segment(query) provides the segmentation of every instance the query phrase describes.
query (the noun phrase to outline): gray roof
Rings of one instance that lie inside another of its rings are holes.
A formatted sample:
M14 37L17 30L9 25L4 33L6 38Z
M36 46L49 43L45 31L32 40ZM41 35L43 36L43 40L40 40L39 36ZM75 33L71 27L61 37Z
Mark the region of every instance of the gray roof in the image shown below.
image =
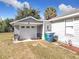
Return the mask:
M42 23L44 22L39 19L37 19L31 16L30 16L19 20L17 20L12 22L9 24L13 24L19 22L33 22L38 23Z
M31 22L42 23L42 21L38 21L32 18L29 18L25 19L21 21L18 22ZM38 20L39 20L39 19L38 18Z

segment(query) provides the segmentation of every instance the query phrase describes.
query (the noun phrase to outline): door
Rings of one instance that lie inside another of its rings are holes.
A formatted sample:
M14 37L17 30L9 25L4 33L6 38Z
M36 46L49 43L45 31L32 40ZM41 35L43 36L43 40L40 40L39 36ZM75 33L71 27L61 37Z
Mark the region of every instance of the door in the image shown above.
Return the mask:
M27 26L22 27L24 26L21 26L21 32L20 30L21 34L21 38L26 39L30 39L37 38L37 27L34 25L25 25Z

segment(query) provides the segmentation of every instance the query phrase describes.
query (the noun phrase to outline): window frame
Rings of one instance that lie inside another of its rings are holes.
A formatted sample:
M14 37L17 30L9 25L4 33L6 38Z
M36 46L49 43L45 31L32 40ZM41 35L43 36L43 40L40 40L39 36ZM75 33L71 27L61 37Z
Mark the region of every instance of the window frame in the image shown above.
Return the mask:
M68 23L74 23L74 19L73 21L74 18L71 18L67 20L65 18L65 35L75 36L72 34L67 32L68 28L72 28L70 29L74 31L74 25L68 25ZM71 21L71 19L72 19L72 20Z

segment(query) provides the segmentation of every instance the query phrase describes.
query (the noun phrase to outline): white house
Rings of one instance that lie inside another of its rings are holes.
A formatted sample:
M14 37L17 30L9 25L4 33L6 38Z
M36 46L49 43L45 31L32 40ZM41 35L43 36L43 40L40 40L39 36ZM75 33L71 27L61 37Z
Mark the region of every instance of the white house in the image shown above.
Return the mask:
M67 44L70 43L74 46L79 47L79 13L75 13L73 14L62 16L56 17L49 20L45 21L45 24L44 23L45 29L44 30L46 33L46 27L48 23L46 23L46 22L50 22L51 24L48 26L51 27L51 32L52 32L56 33L54 34L58 36L58 40L62 42Z
M39 20L38 20L31 16L24 18L20 20L16 20L16 21L10 23L14 26L14 36L19 36L19 39L23 40L21 39L28 39L26 40L31 39L35 39L42 38L44 41L45 37L44 39L44 35L47 31L48 32L56 33L54 34L58 36L58 40L64 43L68 44L70 41L72 44L73 45L79 47L79 13L76 13L67 15L63 16L59 16L48 20L41 20L43 21Z

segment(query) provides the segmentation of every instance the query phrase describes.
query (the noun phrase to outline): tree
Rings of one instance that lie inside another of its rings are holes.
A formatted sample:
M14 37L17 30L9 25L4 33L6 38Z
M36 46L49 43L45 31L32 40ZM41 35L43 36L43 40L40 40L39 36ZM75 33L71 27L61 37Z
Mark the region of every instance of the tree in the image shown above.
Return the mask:
M46 20L50 19L57 16L56 14L56 10L54 8L50 7L49 7L45 10L45 14L44 15Z
M26 17L31 16L35 17L36 19L40 19L39 11L35 10L36 9L31 9L23 8L22 10L18 10L17 13L16 20L18 20Z
M7 19L9 18L6 19L2 21L0 21L0 32L10 32L12 28L13 30L13 28L10 24L11 21L13 21L13 19Z
M0 32L3 32L4 30L2 24L3 26L2 22L4 21L0 21Z
M7 18L4 22L5 32L10 32L11 30L12 29L13 29L11 25L10 24L11 21L12 23L13 19L9 19Z

